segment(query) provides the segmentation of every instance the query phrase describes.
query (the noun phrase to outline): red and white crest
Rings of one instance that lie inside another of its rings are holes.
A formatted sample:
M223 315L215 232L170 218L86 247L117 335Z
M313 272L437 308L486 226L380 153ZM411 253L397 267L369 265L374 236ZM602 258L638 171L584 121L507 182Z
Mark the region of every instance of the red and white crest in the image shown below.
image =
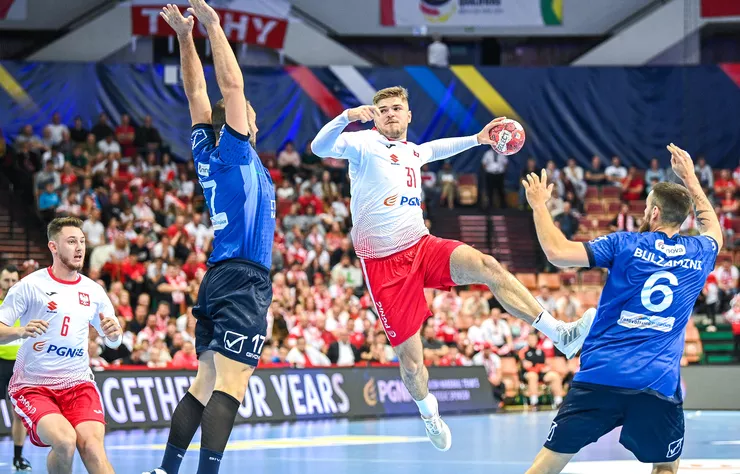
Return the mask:
M83 306L90 306L90 298L88 294L86 293L78 292L79 300L79 304Z

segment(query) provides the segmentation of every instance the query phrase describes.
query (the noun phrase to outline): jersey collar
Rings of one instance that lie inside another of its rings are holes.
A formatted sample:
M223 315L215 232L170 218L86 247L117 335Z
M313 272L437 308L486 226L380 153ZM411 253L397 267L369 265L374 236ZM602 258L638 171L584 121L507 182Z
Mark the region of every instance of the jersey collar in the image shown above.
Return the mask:
M73 285L79 283L81 280L81 276L78 272L78 276L76 280L65 280L58 278L53 274L51 266L50 265L47 269L49 275L52 279L58 283L69 285Z
M381 134L379 130L375 127L374 126L371 130L375 131L385 139L392 142L395 141L400 142L404 144L407 144L407 141L400 140L396 140L391 138L389 138Z

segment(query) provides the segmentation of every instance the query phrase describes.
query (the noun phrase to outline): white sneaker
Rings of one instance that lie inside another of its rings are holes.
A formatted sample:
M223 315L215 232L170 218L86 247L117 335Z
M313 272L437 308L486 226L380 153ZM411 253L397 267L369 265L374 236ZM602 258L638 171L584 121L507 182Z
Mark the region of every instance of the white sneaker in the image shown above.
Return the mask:
M141 474L168 474L163 470L158 468L151 471L144 472Z
M592 308L585 312L583 316L577 321L569 323L562 323L558 326L559 342L555 345L557 349L564 353L567 359L572 359L580 350L590 329L596 314L596 309Z
M424 421L427 435L434 447L440 451L446 451L450 449L452 443L451 432L447 424L442 420L440 415L437 414L430 418L426 418L422 416L422 420Z

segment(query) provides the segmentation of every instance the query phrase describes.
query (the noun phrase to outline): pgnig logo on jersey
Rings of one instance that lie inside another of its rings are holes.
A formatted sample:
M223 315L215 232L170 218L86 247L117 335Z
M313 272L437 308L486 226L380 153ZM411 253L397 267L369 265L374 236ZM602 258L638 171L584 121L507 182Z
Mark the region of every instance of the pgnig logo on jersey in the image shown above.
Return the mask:
M70 357L68 358L82 357L84 354L84 348L71 348L63 346L57 346L53 344L49 344L47 348L46 345L47 341L39 341L34 343L32 347L34 351L39 352L44 352L48 354L53 354L60 357Z
M401 206L408 206L421 207L421 198L415 197L401 196L399 202L398 194L394 194L394 195L387 197L383 202L385 206L389 207L394 206L397 202Z

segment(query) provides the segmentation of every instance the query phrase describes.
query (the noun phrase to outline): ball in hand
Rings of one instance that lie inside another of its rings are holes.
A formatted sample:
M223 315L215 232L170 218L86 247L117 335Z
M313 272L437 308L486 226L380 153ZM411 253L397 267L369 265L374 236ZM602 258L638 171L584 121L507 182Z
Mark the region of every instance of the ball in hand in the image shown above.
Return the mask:
M501 123L493 127L490 131L490 137L493 142L492 147L497 153L504 155L512 155L521 150L525 142L525 132L521 124L515 120L507 119Z

